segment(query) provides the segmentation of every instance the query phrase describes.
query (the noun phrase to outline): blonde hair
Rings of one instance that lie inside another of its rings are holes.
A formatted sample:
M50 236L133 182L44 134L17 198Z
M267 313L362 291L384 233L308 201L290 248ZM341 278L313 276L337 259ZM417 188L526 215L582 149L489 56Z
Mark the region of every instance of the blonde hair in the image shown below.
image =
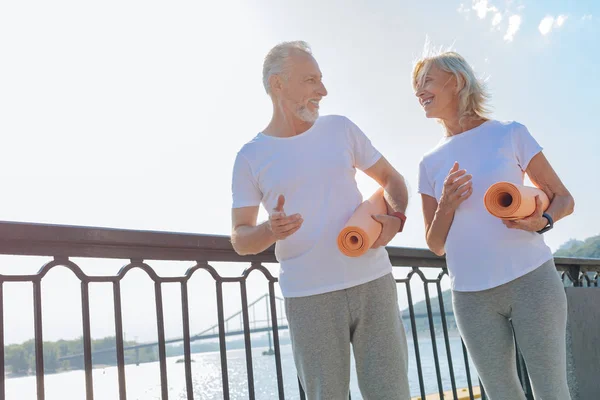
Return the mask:
M488 119L491 112L488 106L490 96L488 92L484 81L477 78L472 68L462 56L454 51L446 50L448 51L429 52L429 54L425 54L415 62L412 73L412 82L413 88L416 92L420 86L421 87L427 74L433 65L449 73L453 74L460 89L457 95L459 99L459 123L462 127L466 119ZM438 120L445 127L444 121Z

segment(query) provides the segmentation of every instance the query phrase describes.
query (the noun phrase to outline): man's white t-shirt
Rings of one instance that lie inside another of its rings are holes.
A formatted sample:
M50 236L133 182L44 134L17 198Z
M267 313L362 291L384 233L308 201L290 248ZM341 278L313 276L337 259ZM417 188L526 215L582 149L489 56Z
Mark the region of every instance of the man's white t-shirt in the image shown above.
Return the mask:
M268 212L272 213L280 194L285 196L284 212L288 215L300 213L304 222L299 230L287 238L276 243L275 253L280 265L279 282L284 297L296 297L313 295L352 287L378 278L390 273L392 269L388 254L384 247L369 250L364 256L354 258L345 256L337 247L337 235L363 200L355 179L356 169L366 170L378 161L381 155L361 130L347 118L342 116L324 116L319 118L309 130L297 136L282 138L259 134L241 148L235 159L232 183L232 208L263 205Z
M419 170L419 193L433 197L440 202L444 181L455 161L472 176L473 194L457 208L445 245L446 259L453 291L477 291L492 288L511 281L532 271L553 257L551 251L544 241L542 234L507 228L500 219L488 213L483 202L486 190L494 183L504 181L523 185L524 175L530 160L543 149L531 135L525 126L516 122L502 122L490 120L475 128L457 135L443 138L435 148L423 156Z

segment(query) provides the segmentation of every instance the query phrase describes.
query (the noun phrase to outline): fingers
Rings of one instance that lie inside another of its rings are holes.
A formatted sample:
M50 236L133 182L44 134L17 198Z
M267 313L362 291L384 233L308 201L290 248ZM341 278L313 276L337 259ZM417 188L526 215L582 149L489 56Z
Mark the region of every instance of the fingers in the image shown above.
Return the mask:
M283 213L273 213L276 214L282 214L284 215L275 215L270 218L270 229L275 236L279 240L284 239L297 231L302 226L303 222L301 215L297 214L290 216L285 216Z
M287 225L281 233L280 236L283 236L280 238L285 238L291 235L300 229L302 225L302 221L293 224Z
M457 192L458 200L457 198L458 204L459 204L463 202L467 199L472 195L473 191L472 185L469 183L458 190Z
M285 213L283 212L273 212L269 217L270 220L273 221L280 221L286 218L291 218L297 215L297 214L287 217Z
M279 215L272 215L270 219L271 223L271 226L275 228L279 228L296 222L302 220L302 218L299 214L295 214L290 216L285 216L285 214L281 214Z
M383 246L385 246L394 238L398 231L399 226L396 225L396 220L400 220L397 218L392 216L386 215L373 215L372 218L378 222L382 224L382 230L379 236L370 248L377 248Z
M279 230L284 234L302 225L303 221L302 219L297 219L292 221L285 224L279 226Z
M380 235L376 241L375 241L371 247L372 248L376 248L387 245L387 244L391 239L386 238L382 235Z
M277 204L274 210L277 212L283 212L283 207L285 202L285 198L283 195L279 195L278 199Z
M455 191L459 196L463 194L470 189L472 189L472 182L473 181L469 180L463 184L459 184L456 188Z
M455 161L452 168L450 169L449 174L449 175L457 171L458 171L459 167L459 166L458 162Z
M539 195L536 195L535 197L535 201L536 207L534 213L540 216L542 215L544 211L542 208L543 205Z
M288 231L283 233L284 237L281 239L283 239L290 236L299 230L301 226L301 222L300 225Z
M444 184L446 186L451 186L456 180L458 178L462 176L466 173L466 170L459 170L449 174L446 178Z
M372 218L378 222L382 224L384 223L382 216L378 215L372 215Z
M517 224L515 221L511 220L502 220L503 223L506 227L510 228L514 228L518 225Z
M284 211L285 198L284 195L278 195L277 203L273 211L269 217L269 228L277 240L282 240L294 233L302 226L303 220L300 214L294 214L288 217Z
M457 206L464 201L471 195L473 190L472 186L471 175L465 175L465 176L456 181L453 185L448 188L448 195L450 200Z
M514 229L519 229L527 231L531 231L529 220L528 222L527 219L518 219L516 220L504 220L502 221L507 228Z
M381 236L384 236L386 231L393 232L392 237L397 233L401 223L399 218L392 216L383 214L385 215L372 215L372 218L378 222L383 225L383 230Z
M463 176L459 179L458 179L448 188L450 193L460 190L466 185L471 185L472 181L471 182L472 177L473 176L469 174Z

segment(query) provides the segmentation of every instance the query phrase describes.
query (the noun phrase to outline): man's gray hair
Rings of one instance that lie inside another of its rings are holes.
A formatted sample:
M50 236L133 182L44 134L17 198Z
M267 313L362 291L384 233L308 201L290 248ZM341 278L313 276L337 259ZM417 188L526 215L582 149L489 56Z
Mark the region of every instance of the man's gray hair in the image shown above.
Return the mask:
M280 43L271 49L265 58L263 65L263 84L267 93L270 94L271 90L269 80L272 75L280 74L284 72L285 65L287 60L294 51L302 51L312 56L312 51L308 43L301 41L290 41Z

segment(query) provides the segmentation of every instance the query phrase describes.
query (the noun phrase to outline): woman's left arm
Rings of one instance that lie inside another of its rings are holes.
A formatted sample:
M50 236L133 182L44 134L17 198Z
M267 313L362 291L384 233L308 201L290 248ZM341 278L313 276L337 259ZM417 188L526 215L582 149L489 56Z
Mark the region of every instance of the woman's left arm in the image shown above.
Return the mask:
M526 172L533 184L545 192L551 202L546 212L556 222L574 212L574 199L562 182L543 153L541 151L533 157L528 165ZM536 199L536 209L533 215L523 219L512 221L504 221L505 225L510 228L516 228L534 232L542 229L546 226L548 222L546 218L542 216L544 211L541 207L541 200Z

